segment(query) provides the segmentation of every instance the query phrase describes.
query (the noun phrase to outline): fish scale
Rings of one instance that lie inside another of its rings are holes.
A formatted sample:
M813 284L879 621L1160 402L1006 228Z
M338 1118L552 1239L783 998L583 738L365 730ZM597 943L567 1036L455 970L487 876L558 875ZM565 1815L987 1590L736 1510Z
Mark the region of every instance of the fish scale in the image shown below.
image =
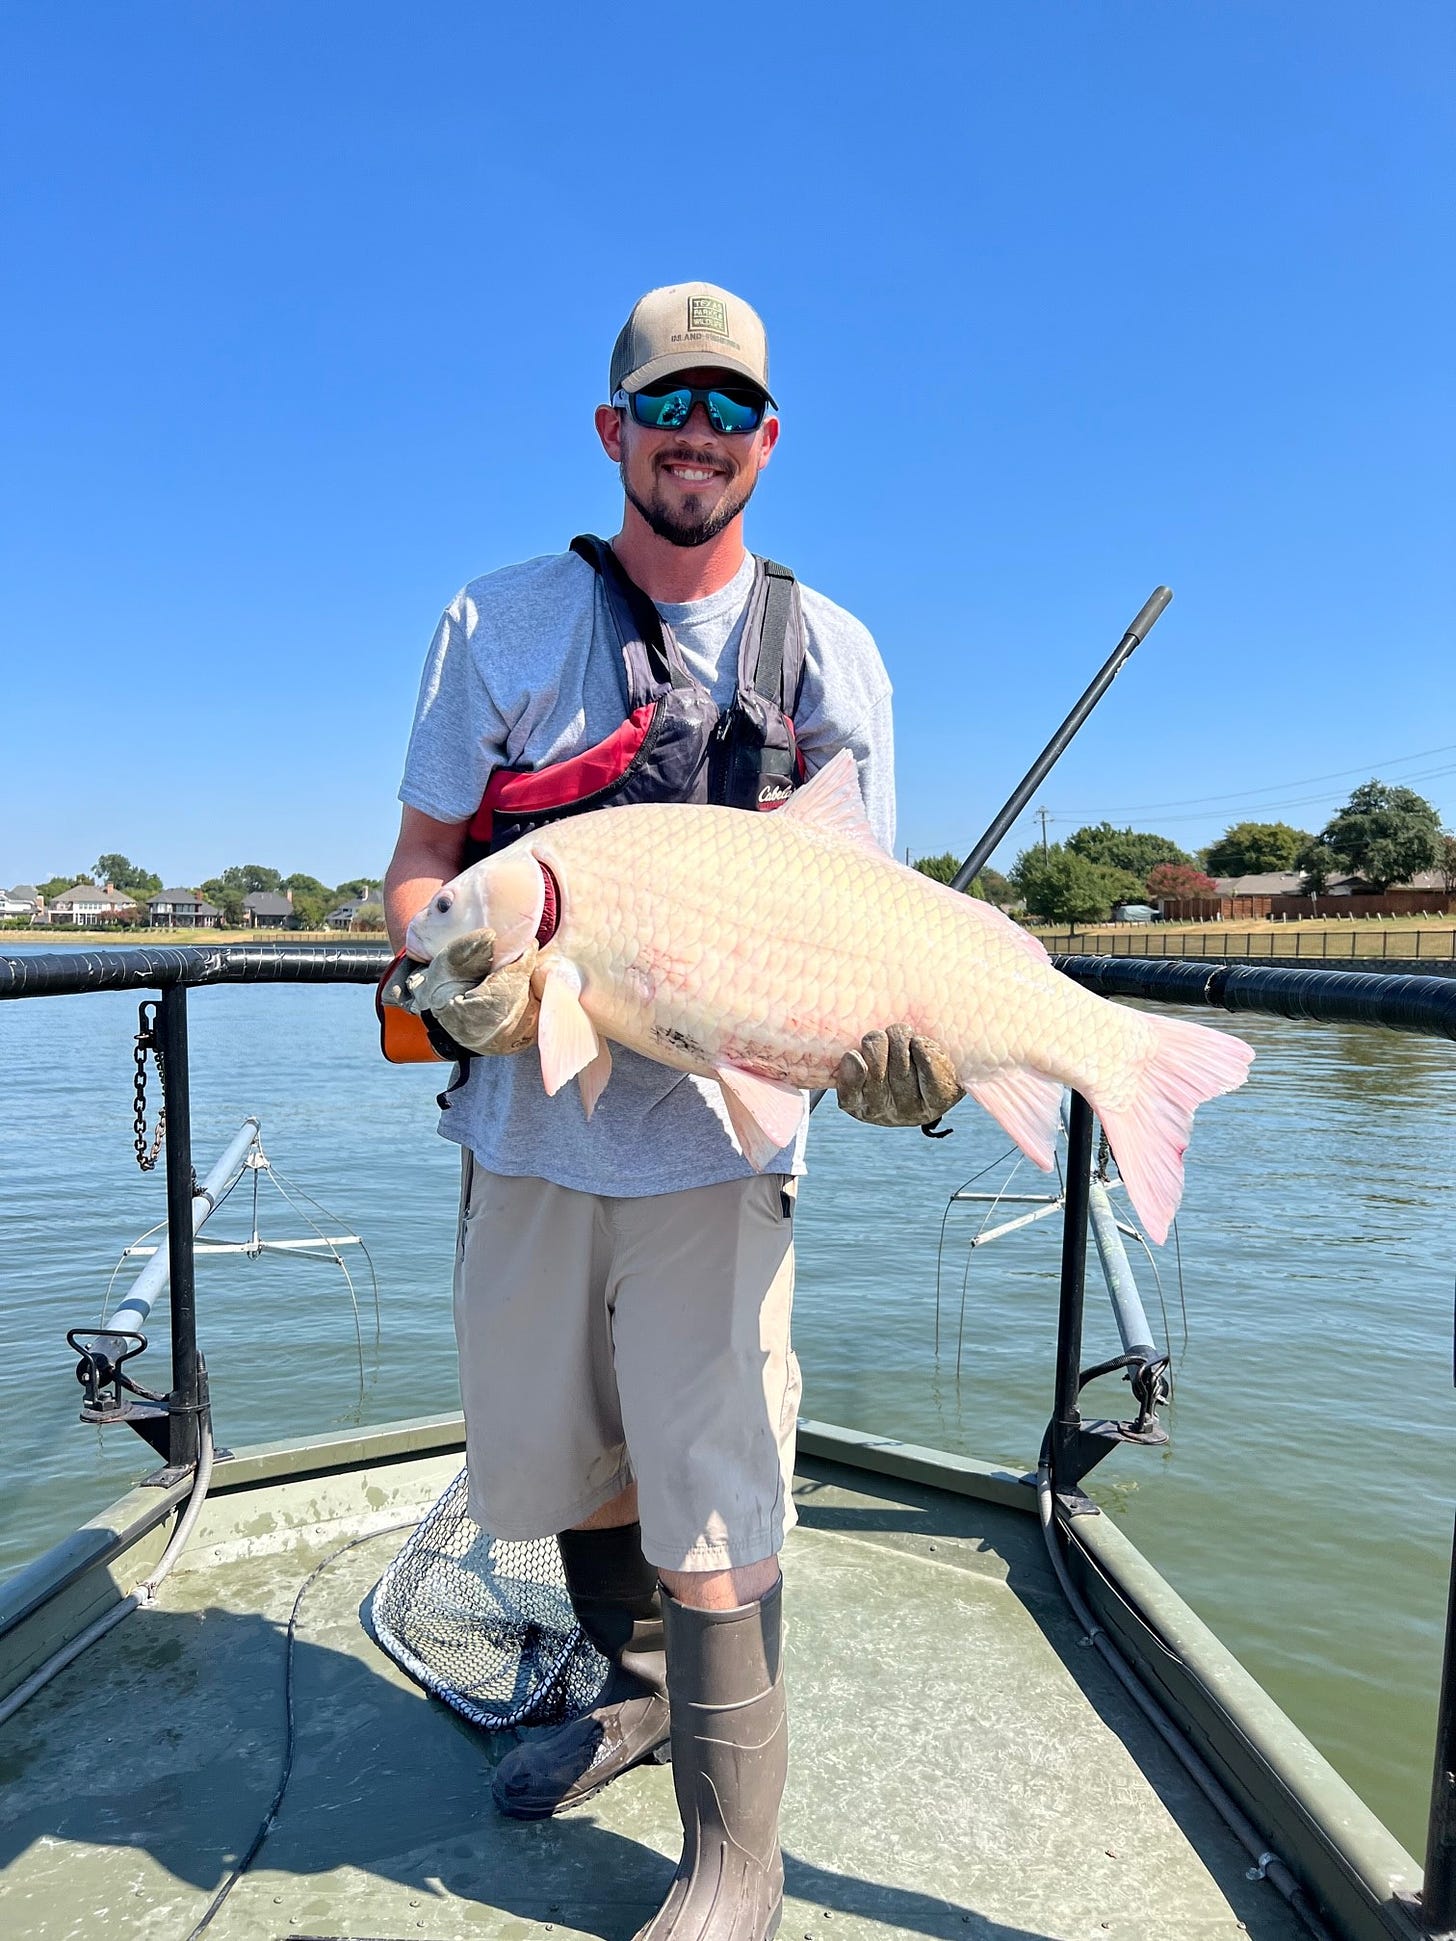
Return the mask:
M941 1044L963 1085L1046 1171L1053 1162L1064 1085L1084 1093L1100 1114L1133 1204L1154 1239L1163 1239L1181 1194L1183 1158L1195 1106L1242 1083L1254 1054L1230 1033L1135 1012L1086 991L1054 970L1041 943L999 911L897 863L878 848L863 811L853 759L842 752L775 813L681 804L635 804L561 819L462 873L410 927L410 952L425 957L473 928L493 928L505 962L535 935L543 907L542 866L558 889L556 930L537 958L531 985L541 999L539 1050L548 1093L578 1075L589 1114L611 1072L606 1040L719 1082L738 1142L752 1164L763 1165L783 1147L797 1123L799 1089L831 1086L842 1058L869 1032L900 1024Z

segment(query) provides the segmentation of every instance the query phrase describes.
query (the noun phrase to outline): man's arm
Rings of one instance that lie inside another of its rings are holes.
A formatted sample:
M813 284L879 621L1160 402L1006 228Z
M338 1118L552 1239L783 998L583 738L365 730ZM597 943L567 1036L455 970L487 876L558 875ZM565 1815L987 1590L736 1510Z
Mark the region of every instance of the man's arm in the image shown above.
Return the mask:
M389 939L395 951L403 950L407 925L419 913L442 884L460 872L469 822L441 822L410 806L404 806L395 850L386 874L383 891Z

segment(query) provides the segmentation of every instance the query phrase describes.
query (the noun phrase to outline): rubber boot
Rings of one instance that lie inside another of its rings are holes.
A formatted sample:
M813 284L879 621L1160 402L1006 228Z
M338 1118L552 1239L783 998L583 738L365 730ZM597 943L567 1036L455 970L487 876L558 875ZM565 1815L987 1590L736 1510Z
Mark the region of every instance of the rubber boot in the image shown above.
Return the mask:
M787 1720L781 1661L781 1583L761 1601L726 1611L697 1610L663 1595L668 1661L671 1671L672 1754L675 1788L684 1830L683 1858L662 1909L639 1933L636 1941L766 1941L777 1932L782 1914L783 1866L778 1834L779 1809L787 1770Z
M614 1528L562 1532L558 1538L571 1604L585 1634L611 1666L607 1681L591 1711L549 1733L517 1743L501 1761L491 1785L500 1811L519 1818L541 1818L588 1800L625 1770L649 1758L669 1758L669 1715L662 1610L655 1569L643 1558L639 1523Z

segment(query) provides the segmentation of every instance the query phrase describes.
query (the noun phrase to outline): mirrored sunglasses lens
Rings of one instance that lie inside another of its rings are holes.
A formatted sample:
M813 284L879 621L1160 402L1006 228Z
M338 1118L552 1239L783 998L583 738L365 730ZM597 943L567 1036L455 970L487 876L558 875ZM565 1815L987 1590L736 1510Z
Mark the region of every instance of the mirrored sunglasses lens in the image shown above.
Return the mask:
M714 390L708 394L708 408L711 421L719 433L736 434L756 429L762 417L762 406L756 401Z
M691 409L692 395L688 388L678 388L664 393L640 392L634 395L632 402L634 415L639 423L649 428L672 429L681 426L686 420Z

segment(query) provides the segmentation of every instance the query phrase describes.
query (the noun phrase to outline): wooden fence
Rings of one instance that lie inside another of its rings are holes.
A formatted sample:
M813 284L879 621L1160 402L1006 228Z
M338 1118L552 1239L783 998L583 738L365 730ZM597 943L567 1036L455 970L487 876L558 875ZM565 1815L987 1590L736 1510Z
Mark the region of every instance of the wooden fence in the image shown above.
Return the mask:
M1403 931L1393 927L1305 930L1295 927L1254 932L1182 932L1152 924L1140 930L1099 931L1094 929L1036 933L1051 953L1231 961L1289 960L1310 963L1370 960L1372 969L1379 961L1456 963L1456 930L1419 929Z

